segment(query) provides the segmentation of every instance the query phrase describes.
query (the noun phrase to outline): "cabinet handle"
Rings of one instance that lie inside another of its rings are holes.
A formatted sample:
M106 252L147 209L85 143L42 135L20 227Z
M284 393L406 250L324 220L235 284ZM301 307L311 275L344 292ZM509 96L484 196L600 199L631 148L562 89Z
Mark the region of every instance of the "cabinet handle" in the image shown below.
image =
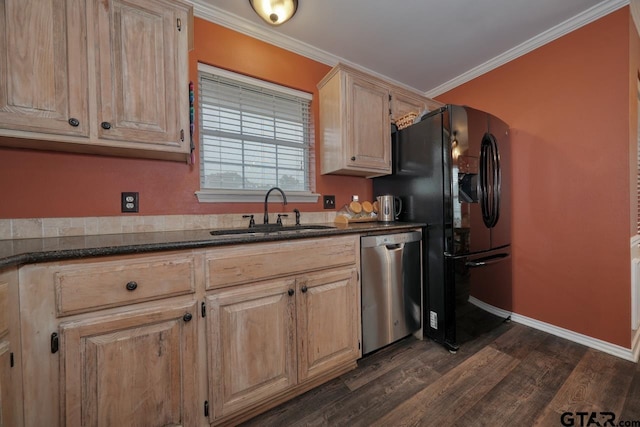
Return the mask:
M192 320L192 314L190 313L186 313L185 315L184 313L183 320L184 322L188 322Z
M303 285L301 289L302 292L305 293L309 290L308 289L306 285Z
M137 282L133 281L131 281L126 284L126 289L129 291L133 291L137 289Z
M103 122L102 121L101 126L104 130L109 130L111 128L111 124L108 122Z
M50 341L51 353L54 354L58 352L59 348L59 338L58 333L55 332L51 334Z
M356 159L355 155L354 157L353 155L351 158L351 161L355 161Z
M294 289L289 289L288 291L288 295L291 296L293 296L295 292Z
M73 126L74 127L78 127L80 123L78 119L74 118L70 118L68 121L69 125Z

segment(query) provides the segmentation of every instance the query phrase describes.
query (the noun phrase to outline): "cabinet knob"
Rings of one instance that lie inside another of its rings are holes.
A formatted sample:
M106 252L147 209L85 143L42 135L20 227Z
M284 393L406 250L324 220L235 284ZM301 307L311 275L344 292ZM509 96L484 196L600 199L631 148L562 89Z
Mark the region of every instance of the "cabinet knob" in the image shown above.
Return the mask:
M293 296L295 292L294 289L289 289L288 291L288 295L291 296Z
M101 126L104 130L109 130L111 128L111 124L108 122L103 122L102 121Z
M78 127L80 123L78 119L74 118L70 118L68 121L69 125L73 126L74 127Z
M190 313L186 313L185 315L184 313L183 320L184 322L188 322L192 320L192 314Z
M354 157L353 155L351 158L351 161L355 161L356 159L355 155Z
M305 293L309 290L308 289L306 285L303 285L301 289L302 292Z
M126 289L129 291L133 291L138 288L137 282L133 281L131 281L126 284Z

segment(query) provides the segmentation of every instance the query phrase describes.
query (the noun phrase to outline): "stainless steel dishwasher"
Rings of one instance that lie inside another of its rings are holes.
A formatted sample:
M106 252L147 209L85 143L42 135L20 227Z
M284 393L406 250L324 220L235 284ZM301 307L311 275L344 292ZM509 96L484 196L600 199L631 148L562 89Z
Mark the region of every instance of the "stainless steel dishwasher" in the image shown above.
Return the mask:
M422 234L418 230L404 233L369 236L361 237L362 314L363 354L366 354L419 330L421 326L421 244Z

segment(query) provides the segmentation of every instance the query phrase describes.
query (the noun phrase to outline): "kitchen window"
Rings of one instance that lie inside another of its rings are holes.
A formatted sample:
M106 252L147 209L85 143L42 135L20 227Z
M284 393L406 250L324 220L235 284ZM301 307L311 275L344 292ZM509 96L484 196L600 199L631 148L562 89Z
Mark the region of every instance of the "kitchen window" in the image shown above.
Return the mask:
M240 202L263 201L266 190L276 186L284 190L290 202L317 202L318 195L312 193L315 189L315 163L312 125L311 120L311 94L273 84L199 63L198 67L199 107L198 121L200 142L200 190L196 194L200 202Z

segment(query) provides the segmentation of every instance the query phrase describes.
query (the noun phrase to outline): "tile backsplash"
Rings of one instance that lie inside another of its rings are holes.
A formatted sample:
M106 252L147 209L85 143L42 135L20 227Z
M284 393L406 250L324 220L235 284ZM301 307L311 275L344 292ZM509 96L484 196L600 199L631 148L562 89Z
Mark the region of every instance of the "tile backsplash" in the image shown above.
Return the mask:
M206 229L244 227L248 225L248 220L240 214L220 214L216 215L168 215L146 216L124 216L59 218L0 219L0 240L31 238L109 234ZM302 224L313 223L330 223L334 221L336 214L335 210L325 212L302 212L301 219ZM295 218L293 214L283 220L284 224L295 224ZM253 213L257 223L262 223L263 213ZM271 223L275 223L277 218L275 214L269 218Z

